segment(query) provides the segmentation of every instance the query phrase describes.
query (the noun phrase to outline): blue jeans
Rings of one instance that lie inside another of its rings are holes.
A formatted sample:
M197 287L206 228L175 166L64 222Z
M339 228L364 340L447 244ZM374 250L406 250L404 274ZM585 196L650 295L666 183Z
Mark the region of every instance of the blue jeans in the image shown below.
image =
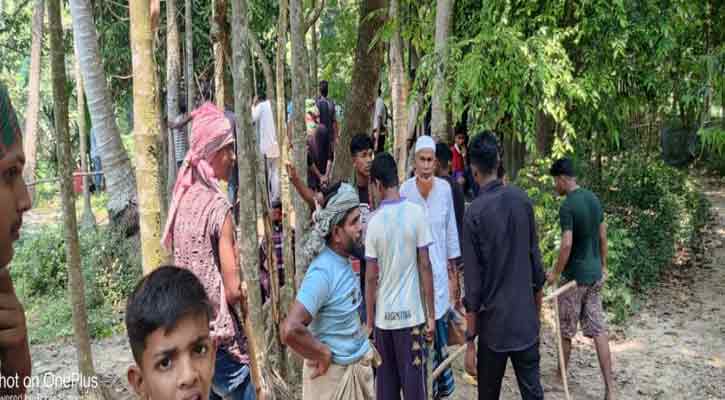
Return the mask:
M221 400L222 398L234 400L255 400L256 396L256 392L254 386L251 381L250 371L249 366L238 362L232 355L220 347L217 350L216 355L215 370L212 382L212 393L210 393L210 399L215 400Z

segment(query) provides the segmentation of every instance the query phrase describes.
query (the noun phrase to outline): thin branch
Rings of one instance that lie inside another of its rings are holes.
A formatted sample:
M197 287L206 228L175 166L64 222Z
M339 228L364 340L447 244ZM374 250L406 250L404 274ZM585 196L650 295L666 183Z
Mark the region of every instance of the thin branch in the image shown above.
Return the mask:
M324 8L325 0L319 0L319 3L315 9L311 12L309 14L307 18L305 18L304 29L303 31L306 33L310 30L312 26L316 23L320 16Z

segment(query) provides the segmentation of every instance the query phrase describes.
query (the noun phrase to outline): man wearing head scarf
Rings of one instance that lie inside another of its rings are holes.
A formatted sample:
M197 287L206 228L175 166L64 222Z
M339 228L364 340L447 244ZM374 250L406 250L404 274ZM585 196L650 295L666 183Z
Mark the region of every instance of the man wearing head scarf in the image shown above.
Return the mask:
M304 358L302 400L366 400L375 398L372 367L376 356L360 321L358 311L362 298L359 282L352 269L349 259L355 246L360 244L361 228L358 192L350 185L342 183L329 188L322 206L313 214L314 226L304 242L304 257L313 259L301 285L295 302L281 328L282 341Z
M16 295L10 276L8 266L14 254L13 244L19 237L23 214L31 208L31 201L22 174L25 161L23 150L21 131L6 88L0 83L0 262L0 398L22 397L26 388L26 379L31 373L31 364L24 311Z
M420 136L416 142L414 155L415 159L415 176L403 183L400 190L402 196L424 208L425 216L431 227L433 235L433 243L428 249L433 272L435 303L436 334L434 340L433 367L435 368L447 358L446 348L448 344L448 321L452 317L449 290L449 270L452 275L456 267L454 261L461 256L451 187L448 182L434 175L436 163L435 142L431 136ZM433 398L437 399L450 396L455 388L452 370L449 366L433 383Z
M198 277L204 286L214 311L214 317L210 323L211 335L217 345L215 368L212 386L215 395L223 398L250 400L254 399L255 393L250 376L249 361L238 308L242 296L237 249L232 216L232 206L219 185L219 180L227 180L235 163L233 128L232 124L223 111L210 103L206 103L191 113L192 121L191 146L178 173L162 241L166 247L173 250L175 264L192 272Z

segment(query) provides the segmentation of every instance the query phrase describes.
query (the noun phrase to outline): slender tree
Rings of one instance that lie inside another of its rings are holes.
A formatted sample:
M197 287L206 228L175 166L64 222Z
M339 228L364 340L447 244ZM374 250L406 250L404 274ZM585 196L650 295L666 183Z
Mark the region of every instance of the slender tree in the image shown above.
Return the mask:
M434 137L440 141L448 143L452 143L449 127L450 123L446 107L447 103L448 92L446 84L446 68L448 49L448 40L452 15L453 14L454 0L437 0L436 17L435 45L436 61L437 66L433 84L432 108L431 119L431 132Z
M159 152L159 104L157 99L156 64L153 54L153 42L149 4L149 0L131 0L129 5L130 21L130 36L132 48L134 128L136 166L138 177L139 218L141 241L142 264L144 273L148 273L163 263L168 256L161 243L161 192L160 184L162 180L159 167L159 157L166 157Z
M349 152L349 145L352 135L359 133L371 133L371 114L380 80L381 66L384 60L384 49L380 40L371 48L370 44L374 42L375 35L383 27L386 18L387 0L362 0L360 6L360 12L356 51L351 83L351 88L347 98L345 109L345 120L339 143L336 147L335 154L335 168L333 172L334 180L349 179L352 174L352 164Z
M185 22L184 26L185 32L185 70L184 75L186 87L187 105L187 112L191 112L194 108L195 86L193 48L193 7L192 0L185 0ZM189 135L190 133L191 125L187 126Z
M88 134L85 98L82 80L82 75L80 71L80 65L76 43L74 62L75 70L77 109L77 121L79 133L80 151L81 173L87 174L88 170L88 152L87 148L88 138ZM89 182L90 176L82 175L83 197L83 210L81 220L81 226L85 228L96 228L96 219L92 209L90 195Z
M251 374L257 393L257 399L264 400L269 398L271 391L269 380L265 378L266 366L266 357L263 350L267 348L264 334L259 335L264 323L258 265L258 247L256 200L256 143L252 128L249 106L251 102L250 77L250 53L248 45L248 10L246 0L232 0L232 32L234 99L235 112L237 121L237 154L239 173L239 186L238 195L240 202L240 220L237 228L240 252L240 271L248 292L247 301L249 310L245 317L244 327L248 342Z
M180 113L179 106L179 97L180 99L179 87L181 72L181 60L180 39L177 15L177 5L176 0L166 0L167 31L166 42L166 51L167 55L166 66L166 97L167 117L168 121L175 121ZM176 165L174 131L173 129L168 129L168 160L167 194L172 194L176 176Z
M288 216L292 215L292 195L286 166L290 161L290 143L287 131L287 122L285 106L285 87L284 80L286 63L285 59L286 53L288 18L288 0L280 0L277 33L276 74L277 139L280 146L280 188L283 213ZM284 238L283 251L283 257L286 280L281 294L280 311L280 319L284 319L294 296L294 252L293 229L290 218L283 218L283 234ZM283 369L281 373L286 373Z
M53 89L54 116L55 130L57 140L60 165L61 189L61 200L63 212L66 251L68 263L68 290L72 308L72 316L79 371L83 378L82 382L91 382L95 377L88 327L84 294L84 286L81 265L80 250L77 226L74 195L72 188L72 174L73 170L68 125L68 101L66 91L65 51L63 45L63 30L61 18L61 7L60 0L48 0L48 6L52 85ZM80 385L79 389L85 398L106 398L106 393L102 386L88 385Z
M216 105L221 108L225 107L226 92L225 73L224 74L228 56L225 52L225 42L228 41L227 6L226 0L212 0L212 30L211 35L213 42L214 64L214 83L215 91L214 96Z
M292 130L289 134L292 144L293 154L292 161L297 171L306 171L305 120L305 99L307 92L304 82L300 79L292 79L292 105L293 111L291 125ZM301 0L289 0L290 35L292 51L292 76L307 76L308 68L305 62L306 49L305 44L305 28L302 17L303 6ZM296 235L302 237L305 233L307 221L309 220L309 210L304 202L297 192L293 190L292 201L295 214ZM299 244L295 250L295 286L298 287L304 274L306 266L302 265L301 249Z
M135 218L136 208L136 196L135 177L127 154L123 146L113 110L113 106L100 55L95 25L92 18L91 8L88 0L70 0L70 5L73 23L73 30L77 44L86 97L106 181L106 188L109 195L108 211L113 220L120 220L132 225L138 224Z
M400 15L400 0L390 0L390 18L394 25L393 35L390 41L389 55L390 63L389 73L390 77L392 100L394 141L393 145L395 158L398 166L398 171L399 179L403 180L405 176L405 161L407 158L407 128L408 112L407 107L409 88L409 84L406 73L403 56L403 43L400 31L401 31L402 21Z
M44 5L44 0L36 0L33 14L32 25L32 35L28 95L28 103L25 116L24 151L26 158L26 162L24 172L24 177L27 183L35 180L36 159L37 147L37 133L39 122L40 90L42 45L43 39ZM29 186L30 190L34 192L34 186Z

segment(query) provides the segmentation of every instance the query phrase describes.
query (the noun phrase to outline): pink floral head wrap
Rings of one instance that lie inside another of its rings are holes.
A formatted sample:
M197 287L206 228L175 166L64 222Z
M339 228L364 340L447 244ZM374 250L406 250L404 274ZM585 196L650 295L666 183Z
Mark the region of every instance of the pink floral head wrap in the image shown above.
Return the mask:
M212 189L219 190L218 180L210 164L216 153L234 141L233 131L231 122L220 109L211 103L207 102L192 112L192 128L190 148L177 175L166 225L162 239L162 244L170 250L173 242L173 230L177 213L182 213L184 209L179 209L180 202L187 190L198 181Z

